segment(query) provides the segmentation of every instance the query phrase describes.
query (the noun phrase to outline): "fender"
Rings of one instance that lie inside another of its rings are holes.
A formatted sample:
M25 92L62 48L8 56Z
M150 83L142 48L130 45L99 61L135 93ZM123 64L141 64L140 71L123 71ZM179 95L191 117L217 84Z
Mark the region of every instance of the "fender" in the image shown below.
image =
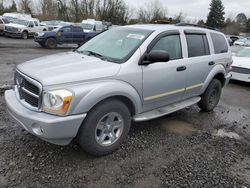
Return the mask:
M204 93L206 89L214 77L218 74L222 74L224 75L224 79L225 78L227 74L225 68L222 64L217 64L217 65L212 68L214 69L212 69L207 77L201 90L201 93Z
M77 97L77 98L73 100L71 106L73 108L70 108L68 113L71 114L80 114L85 113L91 110L95 105L104 100L111 97L123 96L130 100L133 104L135 109L136 114L141 112L142 110L142 102L139 93L135 90L136 89L127 83L119 80L108 80L106 81L99 81L94 83L90 83L82 85L78 85L71 88L74 92Z

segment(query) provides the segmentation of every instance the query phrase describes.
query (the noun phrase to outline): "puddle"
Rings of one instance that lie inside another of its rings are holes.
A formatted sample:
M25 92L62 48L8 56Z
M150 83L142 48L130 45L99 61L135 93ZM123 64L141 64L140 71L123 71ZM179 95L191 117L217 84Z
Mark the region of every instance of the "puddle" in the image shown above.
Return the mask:
M191 135L197 132L198 131L193 125L183 121L173 120L167 120L160 123L161 124L161 128L167 132L176 134L181 135Z
M227 137L238 140L240 139L240 137L237 133L231 132L227 132L227 131L223 129L219 129L215 134L215 136L223 137Z

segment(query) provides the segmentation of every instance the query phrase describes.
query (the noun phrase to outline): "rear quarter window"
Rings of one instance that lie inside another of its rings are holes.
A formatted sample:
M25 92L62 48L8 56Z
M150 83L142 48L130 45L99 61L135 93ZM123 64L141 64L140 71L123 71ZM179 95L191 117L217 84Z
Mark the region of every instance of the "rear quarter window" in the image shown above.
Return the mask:
M211 35L212 40L214 48L215 54L225 53L228 52L228 45L226 40L224 36L220 34L214 33L209 34Z

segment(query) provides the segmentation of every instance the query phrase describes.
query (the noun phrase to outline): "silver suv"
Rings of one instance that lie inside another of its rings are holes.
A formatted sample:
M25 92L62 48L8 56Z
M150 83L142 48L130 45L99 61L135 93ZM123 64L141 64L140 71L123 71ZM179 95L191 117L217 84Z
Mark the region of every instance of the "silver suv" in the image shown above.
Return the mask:
M75 137L83 149L92 155L106 155L116 150L128 134L132 120L137 122L154 119L184 108L197 103L203 111L212 111L219 102L222 88L227 84L231 76L229 72L232 61L231 53L226 38L222 33L209 29L186 26L162 25L134 25L121 27L104 32L91 40L73 52L62 53L40 58L18 65L15 75L15 89L4 92L8 110L12 117L29 132L48 142L61 145L68 145Z

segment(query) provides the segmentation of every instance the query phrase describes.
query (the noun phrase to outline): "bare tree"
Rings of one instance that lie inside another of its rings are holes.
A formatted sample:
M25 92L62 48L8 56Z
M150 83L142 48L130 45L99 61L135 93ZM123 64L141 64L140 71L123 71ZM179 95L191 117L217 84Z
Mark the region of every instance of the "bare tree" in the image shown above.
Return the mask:
M33 6L31 0L20 0L20 3L19 4L22 12L25 13L33 15L32 9L33 11Z
M41 9L40 12L42 13L41 18L43 20L56 19L57 17L57 13L58 9L57 5L57 1L53 0L40 0Z
M74 18L72 19L76 22L80 21L80 0L70 0L70 15Z
M144 7L143 7L138 10L137 19L140 21L138 22L147 23L154 22L156 20L162 20L166 19L167 11L165 7L161 4L159 0L154 0L156 1L152 1Z
M57 0L58 10L58 19L64 20L65 21L69 21L68 7L67 0Z
M97 0L96 5L96 18L98 18L100 20L104 20L109 21L115 24L123 24L127 23L128 19L128 8L125 3L121 0Z

